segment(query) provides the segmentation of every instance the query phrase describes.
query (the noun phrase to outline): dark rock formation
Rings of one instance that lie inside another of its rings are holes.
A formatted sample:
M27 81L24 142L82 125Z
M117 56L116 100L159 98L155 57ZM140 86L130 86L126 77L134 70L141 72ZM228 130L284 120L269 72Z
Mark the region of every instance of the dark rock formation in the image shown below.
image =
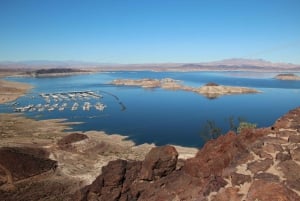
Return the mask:
M72 150L70 151L74 150L72 148L72 143L78 142L83 140L88 139L88 136L87 136L83 134L77 133L73 133L71 134L70 134L62 138L63 139L58 140L57 144L59 147L60 148L64 150Z
M20 180L37 175L50 170L55 169L57 164L57 162L44 157L49 154L45 150L37 148L32 148L4 147L0 149L0 167L2 173L5 172L9 181L14 182Z
M286 153L280 152L276 154L276 160L283 161L290 160L291 158L291 157L290 153Z
M144 161L142 162L119 160L109 162L108 165L102 168L102 174L89 186L81 191L79 196L81 200L92 200L94 199L111 201L122 200L137 200L140 196L144 196L150 192L154 192L157 187L148 181L161 179L175 171L178 154L175 148L171 146L164 146L162 147L155 147L148 153ZM159 190L161 185L164 185L164 183L159 184ZM158 194L158 196L162 196L162 194Z
M247 201L255 201L259 200L264 201L273 201L277 200L284 201L299 201L299 196L294 192L283 185L282 184L270 182L262 180L255 180L252 184L249 190L247 197Z
M233 186L238 186L245 183L245 182L249 182L251 181L251 177L249 175L245 175L236 173L232 173L231 176L231 181Z
M161 200L166 201L170 200L229 201L238 201L242 200L249 201L261 200L300 201L300 183L299 146L298 142L300 119L300 108L289 112L277 121L271 128L259 129L244 129L239 135L230 132L206 143L204 147L199 151L195 157L185 160L178 160L178 154L174 147L170 146L156 147L149 152L143 161L134 161L118 160L112 161L102 168L101 174L89 185L84 187L72 194L72 198L67 196L62 198L63 193L70 193L66 186L57 181L57 177L49 183L45 182L26 183L13 193L4 192L0 190L0 200L75 200L136 201L141 200L154 201ZM47 159L48 153L43 150L12 148L0 148L0 187L49 170L56 167L56 162ZM68 147L80 140L86 139L86 136L74 134L66 137L57 143L59 147ZM109 147L104 144L97 148L103 151ZM27 185L32 186L27 190Z
M248 163L248 168L251 172L255 174L256 173L260 171L265 171L273 164L273 160L268 158L260 161L255 161L249 164Z
M274 175L270 173L258 173L260 174L255 174L254 177L256 179L260 179L265 181L274 182L279 182L280 180L278 176L276 175Z
M141 179L150 181L156 179L156 178L160 178L169 174L173 171L175 170L177 162L178 154L175 148L171 146L164 146L162 147L157 147L152 149L147 155L144 161L143 160L142 168L140 173L140 177Z

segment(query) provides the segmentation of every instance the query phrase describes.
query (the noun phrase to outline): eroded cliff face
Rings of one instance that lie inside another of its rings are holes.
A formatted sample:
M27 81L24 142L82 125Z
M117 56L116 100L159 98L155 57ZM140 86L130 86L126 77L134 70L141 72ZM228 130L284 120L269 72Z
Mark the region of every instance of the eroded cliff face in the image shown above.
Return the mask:
M177 161L177 153L172 146L156 147L151 150L143 162L118 160L110 162L103 170L101 175L90 185L77 192L74 196L78 200L172 200L235 201L241 200L252 201L258 200L269 201L279 200L286 201L296 201L300 199L300 108L296 108L281 118L271 128L247 130L238 135L232 132L210 141L197 153L196 157L182 161Z
M206 143L204 147L198 151L195 157L188 159L179 159L177 150L172 146L153 147L143 160L131 160L119 159L110 161L99 173L91 184L84 185L76 180L66 177L59 170L61 164L49 159L52 149L46 149L48 151L20 148L10 160L9 164L5 159L0 160L0 200L36 200L40 199L51 200L100 200L111 201L122 200L126 201L139 200L176 200L231 201L253 201L257 200L266 201L296 201L300 200L300 108L291 111L275 122L271 128L243 130L239 135L232 132ZM57 143L58 148L71 153L82 142L88 140L84 135L74 134L64 138ZM20 154L25 154L23 166L17 167L10 164L18 164ZM0 153L11 153L10 148L2 148ZM11 186L9 178L13 178L13 188L5 188Z

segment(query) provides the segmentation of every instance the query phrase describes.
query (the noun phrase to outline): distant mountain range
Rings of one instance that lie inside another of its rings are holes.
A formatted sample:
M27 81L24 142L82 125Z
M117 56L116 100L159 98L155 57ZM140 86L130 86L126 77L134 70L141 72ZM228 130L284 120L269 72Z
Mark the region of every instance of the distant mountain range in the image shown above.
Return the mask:
M287 68L291 68L300 67L300 65L293 64L289 63L272 63L272 62L261 59L248 59L236 58L232 58L234 59L229 59L213 62L205 63L208 65L217 65L236 66L249 66L268 67L276 67Z
M191 63L158 63L136 64L125 64L103 63L92 62L72 61L49 61L45 60L13 62L9 61L0 62L0 69L33 69L56 68L72 68L106 70L145 70L168 71L192 71L203 70L230 71L228 70L236 71L240 70L241 71L300 71L300 65L293 64L289 63L275 63L267 61L260 59L250 59L234 58L218 61L213 62Z

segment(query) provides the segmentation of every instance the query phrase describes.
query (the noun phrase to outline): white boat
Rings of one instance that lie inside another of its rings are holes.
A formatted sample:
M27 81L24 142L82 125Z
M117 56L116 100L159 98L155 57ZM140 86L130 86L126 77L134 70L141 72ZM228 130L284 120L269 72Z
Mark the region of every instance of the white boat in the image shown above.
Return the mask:
M53 107L50 107L49 106L48 111L52 111L56 108Z
M45 108L41 107L42 108L38 108L38 112L41 112L45 110Z
M88 111L89 111L90 107L90 103L89 102L85 102L83 106L83 110Z
M72 107L71 110L74 111L78 109L79 104L75 102Z
M96 103L95 108L100 111L103 111L107 106L101 103Z

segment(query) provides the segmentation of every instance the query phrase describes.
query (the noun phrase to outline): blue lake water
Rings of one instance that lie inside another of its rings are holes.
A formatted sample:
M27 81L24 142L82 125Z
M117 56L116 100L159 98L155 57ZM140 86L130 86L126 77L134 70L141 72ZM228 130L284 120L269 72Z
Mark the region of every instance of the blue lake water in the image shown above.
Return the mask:
M93 108L89 111L82 111L83 102L89 101L93 106L99 99L60 101L57 104L67 103L68 105L65 110L24 112L26 116L37 119L65 118L69 121L84 122L81 124L72 126L74 130L100 130L111 134L115 133L125 135L137 143L154 143L158 145L171 144L199 147L203 145L202 130L208 120L212 120L226 133L229 128L228 118L232 116L236 118L241 117L261 127L269 126L273 124L275 120L290 110L300 105L300 81L283 81L272 79L276 75L272 73L258 73L258 74L235 72L218 73L214 72L109 72L84 75L53 78L6 78L13 81L25 82L35 86L27 95L18 99L19 106L25 106L29 104L46 104L44 99L38 95L42 93L52 93L91 90L104 96L100 101L108 107L102 112ZM258 94L249 94L222 96L216 99L209 99L196 93L183 91L171 91L160 89L144 89L137 87L114 86L107 83L115 79L124 78L136 79L141 78L167 78L165 77L181 80L187 85L194 86L200 86L209 82L214 82L225 85L242 86L255 88L263 92ZM0 112L14 112L14 107L10 104L1 104ZM72 111L71 106L77 101L80 105L77 111Z

